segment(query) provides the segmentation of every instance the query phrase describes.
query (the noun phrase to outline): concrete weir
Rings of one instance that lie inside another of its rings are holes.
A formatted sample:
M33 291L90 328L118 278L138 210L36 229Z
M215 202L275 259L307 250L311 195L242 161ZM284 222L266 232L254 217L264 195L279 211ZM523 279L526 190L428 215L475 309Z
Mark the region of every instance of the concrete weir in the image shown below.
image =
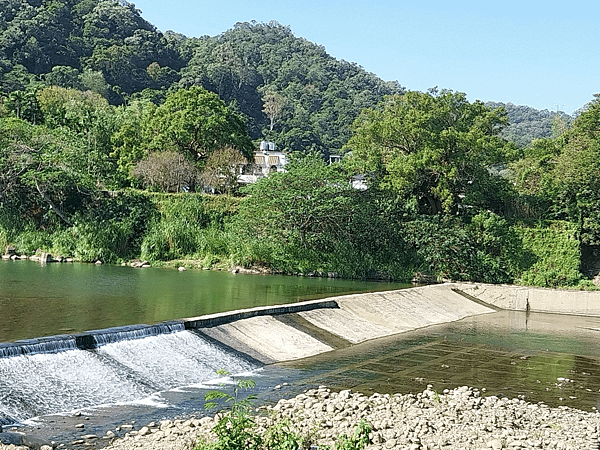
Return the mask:
M496 285L476 283L455 283L448 286L476 301L480 301L498 309L573 315L600 316L600 291L566 290L528 287L512 285Z
M257 308L184 320L185 327L227 345L264 363L294 360L311 356L345 346L435 324L454 321L469 316L495 312L494 308L472 299L453 290L455 286L442 284L393 291L350 295L331 298L323 301L305 302L275 307Z

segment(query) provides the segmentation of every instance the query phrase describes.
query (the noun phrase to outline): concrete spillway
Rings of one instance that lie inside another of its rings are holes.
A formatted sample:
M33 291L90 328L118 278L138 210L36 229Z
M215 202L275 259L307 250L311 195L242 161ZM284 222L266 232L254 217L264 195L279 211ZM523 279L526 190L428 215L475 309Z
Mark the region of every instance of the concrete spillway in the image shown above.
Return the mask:
M21 421L34 416L122 401L133 402L157 392L206 382L214 378L216 369L223 368L235 373L255 370L263 364L300 359L369 340L435 324L453 321L469 316L494 312L494 309L454 291L451 285L435 285L395 291L352 295L274 307L263 307L186 319L155 325L139 325L0 344L0 419Z
M221 319L222 323L202 328L198 331L266 363L303 358L344 346L436 324L458 320L468 316L495 312L493 308L473 301L454 291L451 285L434 285L394 291L351 295L331 298L326 302L311 302L293 305L296 311L272 311L268 308L259 308L246 311L248 317L239 311L237 320L230 322L225 321L225 315L207 316ZM197 326L199 319L190 319L185 325Z

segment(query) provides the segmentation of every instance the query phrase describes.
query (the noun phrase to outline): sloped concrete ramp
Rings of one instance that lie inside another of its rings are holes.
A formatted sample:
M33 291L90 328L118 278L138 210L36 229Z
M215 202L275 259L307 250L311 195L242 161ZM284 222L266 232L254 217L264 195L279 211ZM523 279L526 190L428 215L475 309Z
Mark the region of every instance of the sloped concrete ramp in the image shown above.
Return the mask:
M451 285L433 285L393 291L352 295L330 298L321 303L309 302L291 305L289 311L283 306L237 311L229 322L224 314L214 323L201 318L189 319L186 326L265 363L270 363L303 358L332 350L344 341L348 345L428 326L458 320L468 316L496 312L493 308L469 299L453 291ZM337 336L336 345L332 344L328 336Z
M472 298L486 303L493 307L510 310L574 315L579 315L600 317L600 291L589 291L530 287L510 285L495 285L479 283L454 283L453 288L457 291L461 292Z
M321 309L298 313L303 317L314 324L353 343L358 343L371 339L412 330L430 325L454 321L468 316L493 312L492 308L471 301L444 285L433 285L402 290L354 295L332 298L338 305L340 309Z
M202 333L218 341L234 348L260 361L268 363L293 359L298 359L333 350L333 348L308 334L298 330L279 321L272 316L259 316L240 320L203 330Z

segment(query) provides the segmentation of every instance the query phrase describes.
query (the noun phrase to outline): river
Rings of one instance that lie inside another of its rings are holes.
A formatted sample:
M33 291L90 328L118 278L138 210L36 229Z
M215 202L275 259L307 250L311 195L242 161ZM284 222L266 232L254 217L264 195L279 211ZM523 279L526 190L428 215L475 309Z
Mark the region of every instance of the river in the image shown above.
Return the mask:
M126 325L159 323L163 321L260 306L284 304L353 293L404 288L406 284L273 275L234 274L226 271L208 271L190 270L181 272L172 269L152 268L134 268L121 266L68 263L43 265L32 261L20 261L0 260L0 342L60 334L66 334Z
M82 417L69 414L73 409L84 412L87 432L101 435L127 421L141 423L202 413L205 391L219 385L214 372L223 367L256 380L259 402L271 402L323 384L335 389L349 388L366 393L418 393L430 383L438 392L467 384L493 395L523 398L528 401L593 410L600 408L600 318L504 311L500 311L365 342L297 361L264 366L187 330L112 343L89 351L75 349L54 354L25 355L0 359L0 423L21 422L25 432L66 443L79 433L74 426ZM180 272L170 269L133 269L129 267L70 264L41 265L26 261L0 263L0 342L48 335L73 333L94 329L163 321L261 305L272 305L366 291L398 289L405 285L328 279L233 274L224 272L192 271Z

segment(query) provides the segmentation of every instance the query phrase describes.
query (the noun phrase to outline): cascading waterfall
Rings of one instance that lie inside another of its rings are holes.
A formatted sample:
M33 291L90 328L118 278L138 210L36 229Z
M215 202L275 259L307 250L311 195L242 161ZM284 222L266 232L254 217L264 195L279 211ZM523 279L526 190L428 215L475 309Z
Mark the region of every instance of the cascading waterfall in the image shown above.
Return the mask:
M253 371L258 366L225 347L220 346L193 332L186 330L182 323L175 322L150 326L144 325L94 331L68 338L63 336L0 345L0 422L19 422L37 416L64 412L101 405L140 401L158 392L190 385L198 385L215 378L217 369L224 368L233 373Z
M16 356L43 353L55 353L75 349L77 348L76 338L70 336L53 336L55 337L33 339L20 341L13 343L0 343L0 358L7 358Z

